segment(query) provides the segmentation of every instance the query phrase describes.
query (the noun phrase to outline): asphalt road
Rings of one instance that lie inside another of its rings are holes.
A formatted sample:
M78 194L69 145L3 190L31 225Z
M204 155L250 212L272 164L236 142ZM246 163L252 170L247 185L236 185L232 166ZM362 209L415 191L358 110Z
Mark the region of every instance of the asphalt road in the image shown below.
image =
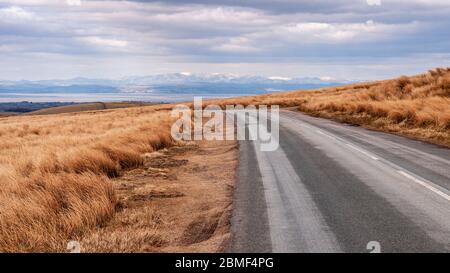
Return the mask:
M323 119L315 118L291 111L280 111L280 147L274 152L262 152L257 141L241 141L237 184L232 222L233 237L230 252L370 252L367 244L379 244L381 252L450 252L450 150L433 145L389 134L372 131Z

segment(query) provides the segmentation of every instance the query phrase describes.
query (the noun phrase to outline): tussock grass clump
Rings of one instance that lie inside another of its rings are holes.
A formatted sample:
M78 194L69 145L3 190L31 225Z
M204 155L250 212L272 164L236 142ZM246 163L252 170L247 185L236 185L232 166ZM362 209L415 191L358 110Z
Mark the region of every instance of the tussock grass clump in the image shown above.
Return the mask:
M0 118L0 252L31 252L64 251L69 240L79 239L92 228L102 225L112 217L115 211L116 199L110 178L119 176L123 171L144 164L141 155L173 144L170 134L171 119L166 111L157 112L150 107L144 107L96 112L91 112L50 116L32 116Z
M111 182L106 177L92 173L75 174L71 173L51 174L34 174L30 177L26 178L10 174L6 177L1 177L2 183L7 185L0 192L0 197L2 198L0 224L0 245L3 252L32 251L38 252L62 250L68 238L77 238L94 226L100 225L111 217L114 212L115 199Z

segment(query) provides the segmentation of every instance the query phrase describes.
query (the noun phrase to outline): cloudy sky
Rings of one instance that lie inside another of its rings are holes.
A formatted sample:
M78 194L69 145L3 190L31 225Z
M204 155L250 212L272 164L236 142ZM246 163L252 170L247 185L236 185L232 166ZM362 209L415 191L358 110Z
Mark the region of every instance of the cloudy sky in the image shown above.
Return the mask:
M122 77L186 71L197 73L228 73L286 77L307 76L330 77L341 79L377 79L391 77L401 74L415 74L437 66L450 66L450 0L219 0L114 1L74 0L0 0L0 80L69 78L79 76L95 78L118 78Z

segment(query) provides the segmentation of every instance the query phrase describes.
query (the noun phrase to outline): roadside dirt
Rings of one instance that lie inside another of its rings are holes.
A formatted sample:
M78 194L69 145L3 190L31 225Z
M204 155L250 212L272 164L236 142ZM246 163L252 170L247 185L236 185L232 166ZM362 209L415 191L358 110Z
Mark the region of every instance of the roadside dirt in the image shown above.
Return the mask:
M185 144L149 154L143 155L145 162L144 167L127 172L121 177L115 180L115 189L118 199L115 217L105 226L98 228L81 241L82 252L221 252L225 251L230 239L230 224L232 199L237 161L237 145L235 141L206 141Z

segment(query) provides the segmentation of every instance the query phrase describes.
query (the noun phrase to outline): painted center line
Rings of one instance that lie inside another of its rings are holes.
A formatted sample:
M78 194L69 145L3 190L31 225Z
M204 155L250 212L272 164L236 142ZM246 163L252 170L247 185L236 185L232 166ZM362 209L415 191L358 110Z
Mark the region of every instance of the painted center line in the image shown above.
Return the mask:
M344 144L348 147L353 149L359 152L376 161L381 162L393 168L400 174L409 179L417 184L422 186L440 196L450 202L450 195L432 185L435 183L431 182L424 182L427 180L425 179L422 180L414 176L403 170L403 168L394 163L382 158L379 158L376 156L355 145L349 143L343 139L324 132L325 131L315 128L315 131L320 134L328 137L332 139L340 142ZM303 127L308 127L312 129L315 127L309 125L303 125ZM292 118L287 118L290 119Z
M337 140L342 142L348 146L349 147L365 155L374 160L380 160L377 157L359 148L354 145L350 144L346 142L341 139L326 133L321 130L316 130L317 133L321 134L330 138L334 140Z
M374 160L378 160L380 159L375 156L363 150L362 150L355 146L351 144L347 143L346 144L347 146L367 156Z
M331 135L327 134L320 130L316 130L317 133L318 131L318 133L328 137L335 140L339 140L337 138Z
M397 172L413 181L414 182L426 188L431 191L432 191L442 197L448 201L450 201L450 196L447 194L438 189L423 181L401 170L398 170Z

